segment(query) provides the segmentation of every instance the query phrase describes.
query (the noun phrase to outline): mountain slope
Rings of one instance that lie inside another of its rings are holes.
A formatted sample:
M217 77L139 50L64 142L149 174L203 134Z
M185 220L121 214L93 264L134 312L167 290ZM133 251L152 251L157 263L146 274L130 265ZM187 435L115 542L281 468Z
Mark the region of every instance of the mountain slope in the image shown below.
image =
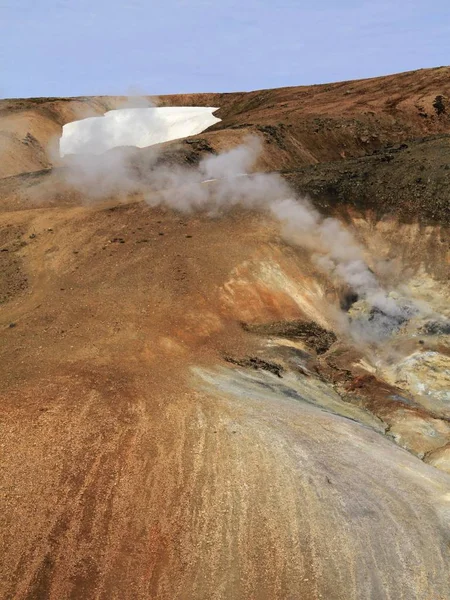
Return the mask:
M351 336L342 324L364 319L375 323L380 315L349 288L320 268L311 246L289 240L269 213L238 206L219 215L201 211L181 213L159 204L158 192L145 185L129 193L120 188L99 199L67 182L67 168L47 153L48 142L69 120L121 106L121 98L1 100L0 119L8 138L0 183L0 362L1 366L0 597L9 598L306 599L450 599L450 397L449 287L448 98L448 67L364 81L236 94L214 94L161 97L161 105L217 105L222 122L197 137L161 145L157 164L194 168L200 159L237 145L249 132L263 140L259 168L278 171L300 193L307 192L322 215L335 217L362 247L368 266L387 290L429 309L394 324L382 343L368 343ZM144 174L153 159L151 149L130 152L130 159ZM445 112L432 107L441 95ZM215 181L207 183L213 194L221 189ZM182 193L175 187L164 193L171 197ZM37 142L22 143L28 132Z

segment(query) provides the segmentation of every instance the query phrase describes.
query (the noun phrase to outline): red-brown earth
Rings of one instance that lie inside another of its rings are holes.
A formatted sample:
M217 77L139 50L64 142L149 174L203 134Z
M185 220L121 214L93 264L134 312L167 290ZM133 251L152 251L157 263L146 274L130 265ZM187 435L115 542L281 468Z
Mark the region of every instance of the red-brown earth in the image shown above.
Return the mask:
M146 204L142 190L95 200L64 182L64 165L54 154L63 123L121 106L124 98L0 100L0 354L1 362L0 597L7 599L287 599L360 600L364 598L435 600L450 599L450 359L448 334L411 321L374 349L354 343L339 327L335 314L365 309L348 300L348 291L317 269L308 251L283 239L279 225L264 214L238 207L214 219L203 213L184 214ZM390 273L377 273L385 285L406 290L415 301L427 302L439 316L449 317L450 68L444 67L367 80L234 94L196 94L158 98L159 105L218 105L221 122L194 138L163 144L160 161L194 166L202 156L233 148L251 132L264 143L258 169L279 172L300 193L308 193L319 210L340 219L364 247L369 267L380 258L390 260ZM150 153L142 148L132 155L144 170Z

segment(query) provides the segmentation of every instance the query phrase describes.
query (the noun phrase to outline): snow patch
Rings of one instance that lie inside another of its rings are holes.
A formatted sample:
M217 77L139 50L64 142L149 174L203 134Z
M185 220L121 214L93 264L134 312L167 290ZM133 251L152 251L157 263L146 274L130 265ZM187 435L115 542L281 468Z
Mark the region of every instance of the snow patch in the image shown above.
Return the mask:
M217 122L222 120L212 115L218 108L210 107L153 107L149 108L131 108L114 110L106 112L104 116L88 118L64 125L60 145L60 157L70 154L100 154L115 147L124 146L145 147L198 134Z

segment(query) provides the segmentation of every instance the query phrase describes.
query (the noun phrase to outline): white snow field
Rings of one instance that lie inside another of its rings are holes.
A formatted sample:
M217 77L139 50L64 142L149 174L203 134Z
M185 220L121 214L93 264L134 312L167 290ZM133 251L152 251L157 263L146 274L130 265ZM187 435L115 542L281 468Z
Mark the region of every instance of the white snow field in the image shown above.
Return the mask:
M70 154L100 154L110 149L120 146L134 146L140 148L198 134L220 120L212 114L218 108L210 107L153 107L151 108L131 108L114 110L106 112L104 116L88 118L69 123L63 126L62 136L60 140L60 157Z

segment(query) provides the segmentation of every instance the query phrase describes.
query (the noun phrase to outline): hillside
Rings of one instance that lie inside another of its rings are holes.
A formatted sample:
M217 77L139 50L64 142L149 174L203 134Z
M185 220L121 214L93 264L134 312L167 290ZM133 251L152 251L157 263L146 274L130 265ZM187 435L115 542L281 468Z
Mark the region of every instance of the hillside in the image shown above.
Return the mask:
M265 159L265 168L276 169L362 156L387 144L438 133L450 133L450 66L436 69L421 70L372 79L311 86L304 86L243 93L219 94L198 94L162 96L153 100L160 106L220 106L216 114L222 121L212 128L203 137L214 147L221 149L250 133L256 132L263 135L267 144ZM0 100L0 133L4 155L0 175L7 176L49 167L52 162L46 151L50 140L59 137L62 125L74 120L101 114L124 105L128 99L121 97L90 97L86 98L42 98L23 100Z
M0 362L1 366L0 597L19 599L63 598L178 599L450 599L450 302L450 173L450 66L367 80L234 94L205 94L159 97L159 106L217 106L221 122L193 138L164 143L156 149L130 149L119 157L140 184L124 188L118 178L104 195L69 179L70 164L56 157L55 145L65 123L123 106L124 97L0 100ZM257 192L269 195L288 182L299 198L308 193L316 210L319 242L287 219L275 219L261 202L229 202L253 181L238 166L228 189L216 177L191 184L189 174L242 142L250 132L263 144L254 168L281 177L264 179ZM338 274L347 266L346 243L364 254L365 277L374 277L398 311L386 312ZM224 210L213 212L194 198L188 212L173 209L200 191ZM180 172L177 186L154 188L153 173ZM96 184L116 170L115 153L110 153ZM333 272L323 267L327 255L340 262Z

